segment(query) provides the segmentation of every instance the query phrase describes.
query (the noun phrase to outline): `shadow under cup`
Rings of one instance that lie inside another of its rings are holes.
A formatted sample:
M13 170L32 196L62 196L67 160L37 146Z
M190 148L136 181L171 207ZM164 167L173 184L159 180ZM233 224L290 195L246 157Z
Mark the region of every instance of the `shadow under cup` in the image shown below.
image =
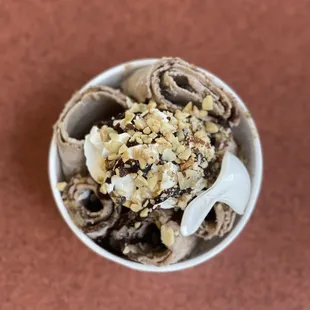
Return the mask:
M213 78L216 83L221 86L228 92L232 93L238 102L241 112L241 121L239 126L233 129L233 136L241 147L251 179L251 193L248 205L245 212L242 216L237 215L235 222L231 231L221 238L216 237L208 241L201 240L195 250L190 257L183 261L171 265L160 267L145 265L140 264L115 255L100 247L83 233L72 221L62 200L60 193L56 188L57 183L63 181L60 160L57 152L57 148L54 137L52 138L49 156L49 177L52 190L55 201L60 212L65 221L78 238L87 246L101 256L133 269L143 271L163 272L180 270L197 265L209 259L219 253L231 243L240 233L248 221L254 209L259 194L262 177L262 155L261 146L257 130L255 124L242 100L231 88L218 78L204 69L200 69ZM120 84L124 77L137 68L154 63L157 59L147 59L134 61L116 66L96 76L81 89L81 92L91 86L104 85L119 88ZM118 112L111 109L107 116L109 117Z

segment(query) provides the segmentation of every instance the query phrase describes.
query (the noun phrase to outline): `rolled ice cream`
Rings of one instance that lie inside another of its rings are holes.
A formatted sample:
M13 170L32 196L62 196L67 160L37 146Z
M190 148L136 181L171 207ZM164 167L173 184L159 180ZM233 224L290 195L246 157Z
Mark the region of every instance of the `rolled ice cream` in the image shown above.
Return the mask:
M54 130L60 158L64 174L67 180L76 173L86 171L84 151L83 152L84 138L89 131L93 124L114 114L129 108L130 104L130 100L118 90L105 86L99 86L97 87L92 87L80 93L80 92L75 93L66 105L57 122L54 127Z
M216 203L195 234L185 238L180 232L180 225L183 213L188 204L198 195L210 187L217 179L221 166L222 158L227 150L236 154L241 151L231 129L239 124L239 110L234 98L214 82L212 78L196 67L178 58L162 58L154 64L137 69L123 79L121 85L122 91L104 86L93 87L74 95L66 106L54 128L59 154L63 169L65 183L60 186L64 203L75 224L90 238L99 245L116 254L140 263L158 266L164 266L181 261L191 256L198 244L207 242L214 237L222 237L232 229L236 215L229 206L222 203Z

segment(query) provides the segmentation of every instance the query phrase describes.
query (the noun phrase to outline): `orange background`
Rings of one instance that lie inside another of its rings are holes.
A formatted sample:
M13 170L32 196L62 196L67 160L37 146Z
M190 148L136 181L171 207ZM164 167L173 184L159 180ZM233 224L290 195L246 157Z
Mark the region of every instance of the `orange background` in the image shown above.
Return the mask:
M310 178L309 174L310 160L309 128L310 120L310 2L306 0L236 0L232 1L172 0L143 1L63 0L46 1L42 0L8 1L0 0L0 203L0 310L26 309L82 309L196 309L229 310L287 309L291 310L310 309ZM227 82L242 96L256 119L263 143L265 164L263 189L254 215L243 233L228 249L211 261L189 270L170 274L147 274L129 270L96 256L78 241L63 222L52 199L47 178L47 152L53 124L64 104L73 92L94 75L113 65L132 59L159 56L178 56L214 72Z

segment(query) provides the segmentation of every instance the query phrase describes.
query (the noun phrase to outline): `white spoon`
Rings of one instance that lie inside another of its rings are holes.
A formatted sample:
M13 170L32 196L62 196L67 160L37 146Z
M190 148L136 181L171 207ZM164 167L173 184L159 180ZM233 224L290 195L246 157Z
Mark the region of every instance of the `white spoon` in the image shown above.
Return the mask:
M237 214L243 214L247 205L249 199L251 184L249 175L247 170L243 163L236 156L229 152L226 152L223 159L220 173L215 183L207 190L195 198L186 208L183 215L181 225L181 232L183 236L188 236L196 232L211 209L216 202L222 202L228 204Z

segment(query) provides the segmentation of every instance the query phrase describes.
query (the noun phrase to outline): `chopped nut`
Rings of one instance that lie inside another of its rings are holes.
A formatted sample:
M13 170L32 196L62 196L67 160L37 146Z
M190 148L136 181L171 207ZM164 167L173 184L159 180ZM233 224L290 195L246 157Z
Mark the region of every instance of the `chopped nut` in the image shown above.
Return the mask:
M109 134L112 133L118 133L112 128L110 128L106 126L103 126L100 130L100 135L103 142L108 142L110 139Z
M170 124L174 125L172 126L177 126L178 122L178 120L174 117L172 116L170 120Z
M172 149L175 153L176 152L178 147L179 147L180 143L177 139L176 140L172 142Z
M183 120L190 115L187 113L181 112L180 110L176 110L175 115L175 117L179 120Z
M132 136L135 138L142 136L142 132L137 132Z
M140 217L147 217L149 212L149 210L150 209L147 208L143 209L140 213Z
M139 137L137 137L136 140L137 143L142 144L143 144L143 140Z
M159 139L158 137L155 141L159 144L162 144L168 146L172 147L170 146L172 146L170 142L168 142L165 138L161 137Z
M179 130L177 136L180 142L184 140L185 137L183 131L181 130Z
M208 114L208 112L204 110L200 110L199 113L198 117L203 118L207 116Z
M155 174L148 178L147 180L149 189L153 191L155 188L159 180L158 177L158 176L155 172Z
M135 131L133 130L128 130L127 133L131 136L133 136L135 133Z
M125 255L130 253L130 248L127 246L125 246L123 250L123 254Z
M141 222L135 222L134 226L137 230L141 225Z
M205 156L207 160L208 161L209 161L213 158L215 151L214 153L214 148L212 147L213 148L209 148L205 150Z
M157 136L157 134L155 133L151 133L149 136L150 138L155 139Z
M184 210L187 205L187 203L185 201L179 200L177 205L180 209Z
M158 152L153 149L149 148L145 148L141 150L139 156L149 164L151 164L157 161L158 159Z
M201 176L200 175L197 171L190 169L180 172L177 173L178 181L179 185L181 190L195 186L196 182L200 179Z
M122 160L124 163L127 162L130 158L130 156L128 152L129 151L125 151L122 156Z
M142 206L135 203L133 203L132 205L131 203L130 209L134 212L139 212L142 208Z
M123 203L123 207L124 206L128 208L130 208L131 204L131 202L130 201L126 201Z
M180 145L177 149L177 152L178 154L184 152L186 149L184 145Z
M114 141L110 141L112 142L104 143L104 147L111 153L118 153L120 146L121 148L122 142Z
M211 122L206 122L205 127L207 132L210 133L217 133L219 129L217 125L215 123Z
M140 206L140 210L142 209L141 202L141 198L140 200L141 196L141 191L139 190L135 190L131 197L131 200L133 204L138 204Z
M176 158L176 156L174 152L170 149L165 149L165 150L162 155L162 159L166 161L174 161Z
M151 118L150 118L147 120L147 124L153 132L158 133L160 130L161 124L159 120Z
M141 169L145 169L147 165L147 164L146 160L145 160L141 158L139 160L139 165Z
M193 166L194 162L194 160L195 159L191 158L190 159L180 165L180 169L183 170L185 170L192 166Z
M139 105L138 103L134 103L130 109L131 112L133 113L137 113L142 112L141 107L145 105Z
M214 110L213 109L213 99L211 95L208 95L203 99L202 104L202 109L208 111Z
M144 197L150 197L150 193L148 187L144 186L142 187L140 187L139 190L140 194L140 198L142 197L146 198ZM149 204L145 205L144 204L143 208L147 206Z
M111 140L116 141L118 140L119 136L117 133L111 132L113 133L109 133L109 136Z
M139 137L143 140L149 138L149 136L145 134L143 134Z
M182 130L183 129L185 128L185 123L181 122L180 120L178 123L178 129Z
M150 111L156 108L157 104L156 103L152 98L149 102L149 103L147 107Z
M135 116L134 113L133 113L128 110L128 111L125 112L125 121L130 122L132 121Z
M119 149L118 153L121 154L122 154L128 150L128 148L124 143Z
M162 154L166 148L168 146L162 145L164 144L159 144L157 147L157 149L160 155L161 154Z
M148 186L148 181L142 176L138 175L136 179L135 180L135 184L138 186Z
M132 154L134 159L139 160L139 159L141 156L141 149L139 148L134 148L132 153L134 154Z
M192 118L191 121L191 123L192 131L196 131L200 129L201 128L201 124L196 118Z
M165 225L162 225L161 228L161 239L162 243L168 247L172 246L174 244L175 240L174 230L172 228Z
M204 131L202 130L200 130L194 133L194 137L198 138L203 140L204 139L208 138L207 133Z
M137 141L137 140L142 134L142 132L135 132L132 137L131 137L129 141L132 142Z
M190 102L183 108L183 112L188 113L190 113L192 110L193 106L192 102Z
M167 105L165 103L161 103L158 107L161 109L166 110L167 109Z
M194 106L193 108L192 115L195 115L193 116L198 117L200 112L198 108L196 107L198 106Z
M57 182L56 188L60 191L64 191L67 185L67 182L59 182L58 184Z
M177 138L177 137L174 136L172 132L168 131L169 132L165 132L164 135L165 139L172 144L179 144L179 142Z
M111 154L108 156L108 160L115 160L119 158L121 156L117 154Z
M142 137L141 135L141 138L145 144L151 144L152 142L152 138L148 137L147 135L143 135Z
M187 149L183 152L178 154L178 157L182 160L188 160L191 154L191 150L189 149Z
M150 127L146 127L143 129L143 133L148 134L152 133L151 132L151 131Z
M137 118L134 122L136 128L140 130L142 130L146 127L146 123L143 119L139 118Z
M176 129L173 125L166 122L161 121L163 122L161 122L160 132L164 134L167 133L171 133L171 134L176 131Z

